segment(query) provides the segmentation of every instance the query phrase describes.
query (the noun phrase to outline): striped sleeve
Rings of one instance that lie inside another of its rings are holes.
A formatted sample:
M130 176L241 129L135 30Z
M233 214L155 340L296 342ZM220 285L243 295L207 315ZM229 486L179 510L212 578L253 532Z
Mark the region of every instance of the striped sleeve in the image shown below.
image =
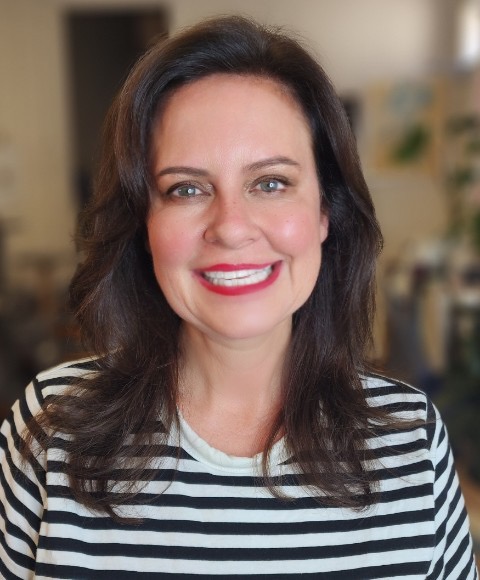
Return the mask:
M45 500L45 468L39 463L34 468L23 461L20 452L21 434L24 430L26 422L39 411L41 403L41 395L38 385L35 381L27 388L26 395L22 400L16 402L9 416L4 422L0 432L0 577L7 580L34 578L36 552ZM42 462L42 457L38 456L38 461Z
M435 521L436 537L434 553L427 580L442 578L444 580L474 580L478 578L474 560L468 521L450 446L446 429L436 409L430 404L430 416L433 420L430 424L433 433L432 454L435 464L434 496L435 502Z

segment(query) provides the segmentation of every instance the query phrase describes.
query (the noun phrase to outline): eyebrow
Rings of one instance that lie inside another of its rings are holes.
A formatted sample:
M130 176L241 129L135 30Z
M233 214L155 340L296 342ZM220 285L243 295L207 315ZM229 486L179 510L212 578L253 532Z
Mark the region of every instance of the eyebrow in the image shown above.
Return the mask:
M277 156L255 162L247 166L246 169L250 171L254 171L278 165L286 165L299 167L300 165L297 161L285 156Z
M257 161L246 166L246 170L250 171L254 171L278 165L286 165L299 167L301 165L291 158L284 156L277 156ZM156 175L157 178L165 175L187 175L195 177L207 177L210 173L206 170L188 166L173 166L160 170Z
M185 175L198 176L205 177L209 175L208 171L198 168L191 167L185 166L171 166L173 167L168 167L156 173L156 177L160 177L164 175L174 174L178 175L180 174Z

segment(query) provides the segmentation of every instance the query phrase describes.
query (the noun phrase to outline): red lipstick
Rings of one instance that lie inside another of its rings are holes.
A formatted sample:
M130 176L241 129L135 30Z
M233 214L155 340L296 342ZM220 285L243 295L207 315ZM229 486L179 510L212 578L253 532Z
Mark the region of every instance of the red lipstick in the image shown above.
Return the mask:
M262 290L273 284L279 276L281 266L281 262L258 264L217 264L212 266L195 272L200 283L209 291L225 296L237 296L255 292Z

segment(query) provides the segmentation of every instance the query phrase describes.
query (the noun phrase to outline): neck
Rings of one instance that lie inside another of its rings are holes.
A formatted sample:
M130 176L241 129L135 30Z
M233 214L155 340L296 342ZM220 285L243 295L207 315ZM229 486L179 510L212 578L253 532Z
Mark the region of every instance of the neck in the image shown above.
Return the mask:
M184 327L182 342L184 356L179 403L186 420L196 432L214 446L229 453L240 455L251 455L263 449L263 444L282 405L281 381L283 366L290 338L291 324L267 336L250 340L234 341L216 340L191 327Z

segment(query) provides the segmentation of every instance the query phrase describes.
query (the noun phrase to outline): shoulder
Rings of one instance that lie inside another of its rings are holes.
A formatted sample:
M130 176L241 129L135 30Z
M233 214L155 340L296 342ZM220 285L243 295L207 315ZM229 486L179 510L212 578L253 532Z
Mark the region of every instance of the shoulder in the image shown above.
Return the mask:
M84 359L63 363L40 373L35 377L27 387L22 397L16 401L9 416L4 423L3 430L7 429L11 427L14 433L21 433L30 420L42 411L52 397L66 395L72 384L82 378L87 378L89 374L94 373L96 369L95 359L89 358Z
M85 358L63 363L41 372L37 375L27 389L27 395L29 390L35 390L39 399L44 400L50 396L61 395L66 393L71 385L89 377L97 372L97 366L96 359L92 358Z
M406 383L378 374L371 373L361 376L365 392L365 396L368 404L383 411L390 417L392 428L390 433L403 438L407 437L424 439L427 449L437 445L439 437L443 437L445 429L441 416L432 401L425 392Z
M365 396L370 406L382 408L393 414L398 414L400 418L410 419L415 418L423 418L428 419L431 413L434 412L434 407L428 396L425 392L406 383L378 374L371 373L361 376L362 383L365 391Z

